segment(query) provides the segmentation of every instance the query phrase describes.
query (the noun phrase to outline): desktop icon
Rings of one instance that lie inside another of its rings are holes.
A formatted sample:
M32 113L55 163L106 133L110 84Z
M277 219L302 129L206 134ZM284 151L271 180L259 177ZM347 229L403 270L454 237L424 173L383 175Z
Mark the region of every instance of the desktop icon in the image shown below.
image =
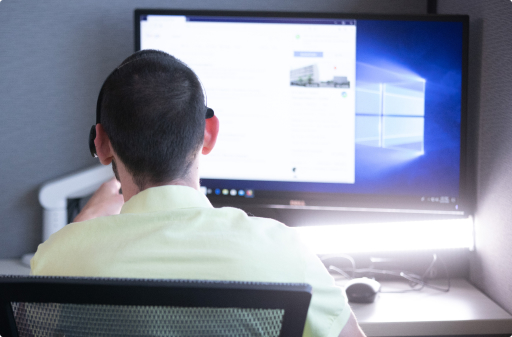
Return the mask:
M249 189L245 191L245 196L249 198L255 197L254 196L253 190Z
M228 195L229 194L229 190L227 189L223 189L222 192L223 195Z
M218 188L215 189L215 194L218 195L222 194L221 193L221 190Z
M234 189L230 189L232 190L230 192L231 196L235 196L237 193L238 192Z
M207 194L212 194L212 189L207 189Z
M245 195L245 191L241 189L238 191L238 195L240 196L244 196Z

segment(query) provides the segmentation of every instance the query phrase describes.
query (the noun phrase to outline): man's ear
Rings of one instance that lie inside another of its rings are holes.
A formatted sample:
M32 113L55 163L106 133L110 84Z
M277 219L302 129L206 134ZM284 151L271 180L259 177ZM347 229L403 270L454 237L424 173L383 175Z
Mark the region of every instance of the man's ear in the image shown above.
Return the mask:
M103 127L99 122L96 126L96 137L94 141L98 158L103 165L109 165L114 157L114 153L111 145L110 140Z
M219 121L217 117L218 116L213 116L213 117L206 119L206 123L205 128L203 145L202 152L203 155L209 154L211 152L215 145L217 138L219 130Z

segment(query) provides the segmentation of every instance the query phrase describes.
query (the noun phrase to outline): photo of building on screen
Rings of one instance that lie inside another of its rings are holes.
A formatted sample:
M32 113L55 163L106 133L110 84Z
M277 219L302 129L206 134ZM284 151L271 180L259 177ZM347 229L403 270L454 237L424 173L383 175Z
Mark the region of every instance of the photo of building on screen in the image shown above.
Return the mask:
M290 85L294 86L313 87L321 87L350 88L350 83L346 76L333 76L332 80L324 81L320 81L320 75L319 68L317 64L313 64L308 66L297 68L290 71Z

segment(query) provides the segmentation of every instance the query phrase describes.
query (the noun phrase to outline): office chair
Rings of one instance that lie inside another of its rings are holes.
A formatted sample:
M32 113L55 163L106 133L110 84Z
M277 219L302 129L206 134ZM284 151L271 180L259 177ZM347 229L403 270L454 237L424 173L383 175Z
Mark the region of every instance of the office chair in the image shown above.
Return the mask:
M210 336L302 336L306 317L311 297L311 286L306 284L184 280L101 278L27 276L0 276L0 337L36 336Z

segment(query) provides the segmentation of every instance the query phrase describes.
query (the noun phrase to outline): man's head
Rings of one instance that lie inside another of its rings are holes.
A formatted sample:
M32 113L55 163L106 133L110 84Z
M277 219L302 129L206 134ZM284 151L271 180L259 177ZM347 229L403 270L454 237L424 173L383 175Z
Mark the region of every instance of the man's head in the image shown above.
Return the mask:
M187 175L196 155L202 146L205 132L205 117L206 109L201 85L195 73L179 60L163 52L151 50L145 50L134 54L126 59L105 81L98 102L99 122L108 137L113 150L133 179L139 190L182 178Z

